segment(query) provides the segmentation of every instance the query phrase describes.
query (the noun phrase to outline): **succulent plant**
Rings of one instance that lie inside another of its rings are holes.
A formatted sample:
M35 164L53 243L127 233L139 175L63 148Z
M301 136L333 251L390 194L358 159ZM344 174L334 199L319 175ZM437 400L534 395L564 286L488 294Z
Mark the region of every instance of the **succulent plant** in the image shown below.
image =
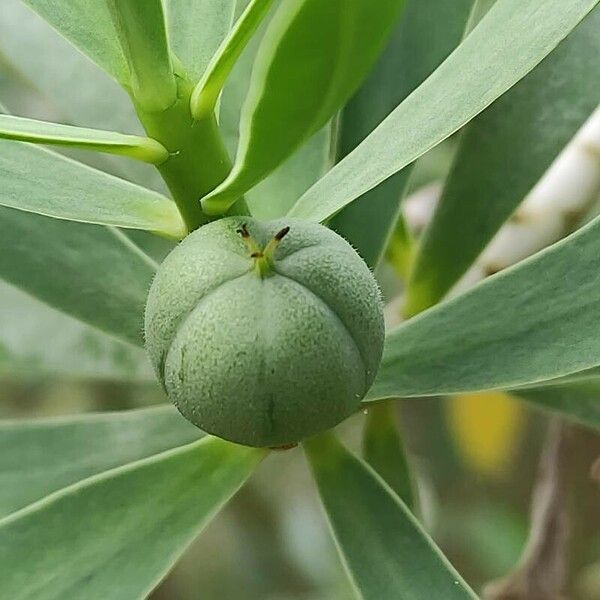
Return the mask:
M0 101L0 145L0 368L14 374L119 380L139 384L145 402L149 389L164 405L108 413L0 423L0 598L14 600L139 600L148 597L211 517L236 493L274 449L302 445L350 581L364 600L473 599L476 595L418 522L433 513L412 470L395 416L396 399L423 407L422 397L463 396L458 420L491 444L513 431L512 412L486 430L491 389L499 406L513 405L507 394L592 427L599 427L600 219L589 215L598 175L546 186L570 199L556 215L555 200L516 210L597 107L600 87L599 0L25 0L3 0L0 15ZM534 515L533 540L516 573L539 597L563 597L563 536L557 534L560 477L543 483L542 515ZM438 202L420 234L409 229L400 204L418 179L444 181ZM485 262L479 278L503 269L466 292L463 277L508 220L527 244L512 244L512 260ZM346 427L333 428L356 413L347 425L363 436L361 457L345 448ZM396 326L384 329L378 280L387 294ZM433 175L423 176L438 149L446 156ZM564 240L515 265L517 259L565 236ZM283 459L297 460L302 453L292 450Z

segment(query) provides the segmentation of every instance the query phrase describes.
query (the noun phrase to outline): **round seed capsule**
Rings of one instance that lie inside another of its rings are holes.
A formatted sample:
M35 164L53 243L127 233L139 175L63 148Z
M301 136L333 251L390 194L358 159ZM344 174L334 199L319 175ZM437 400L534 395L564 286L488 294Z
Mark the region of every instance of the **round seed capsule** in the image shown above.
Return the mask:
M368 267L346 241L323 225L293 220L260 222L250 218L232 217L212 222L189 235L162 263L148 295L145 319L146 346L153 364L166 392L182 414L201 429L231 441L252 446L277 447L292 444L334 426L357 410L375 376L383 348L384 328L380 291Z

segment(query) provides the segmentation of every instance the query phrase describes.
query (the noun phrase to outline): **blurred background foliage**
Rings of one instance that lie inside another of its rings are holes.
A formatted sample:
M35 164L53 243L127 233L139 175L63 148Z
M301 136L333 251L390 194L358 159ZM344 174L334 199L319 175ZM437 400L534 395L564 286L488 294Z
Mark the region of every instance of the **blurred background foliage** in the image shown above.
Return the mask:
M441 548L475 589L506 574L516 565L528 535L530 498L549 417L501 393L441 399L435 398L398 402L398 414L407 443L409 459L417 478L422 518ZM153 600L194 600L201 598L232 600L351 600L353 596L336 553L301 450L296 449L274 454L206 530L153 595ZM4 375L0 391L0 418L37 417L140 407L164 401L161 392L151 385L27 378ZM589 466L600 453L600 438L582 427L571 426L572 451L569 460L574 521L571 555L573 570L570 599L595 600L598 596L600 577L600 491L589 477ZM361 413L339 427L350 447L358 451L366 415Z

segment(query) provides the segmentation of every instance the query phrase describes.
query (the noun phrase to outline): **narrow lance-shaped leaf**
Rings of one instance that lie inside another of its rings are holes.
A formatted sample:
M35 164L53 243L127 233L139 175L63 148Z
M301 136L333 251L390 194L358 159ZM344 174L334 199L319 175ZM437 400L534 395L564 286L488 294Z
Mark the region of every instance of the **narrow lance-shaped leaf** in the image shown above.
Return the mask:
M2 0L2 17L0 21L0 51L5 54L9 65L8 78L0 91L3 100L12 113L87 127L142 134L142 129L129 96L123 87L84 56L37 14L19 0ZM87 156L85 161L116 175L120 175L156 190L164 189L164 184L157 170L149 166L131 161L124 161L117 157L99 155L95 157ZM77 93L65 93L65 90L77 90Z
M58 2L54 0L21 0L27 5L37 12L41 16L61 34L92 60L118 81L125 85L129 83L130 77L129 69L113 22L108 4L104 1L74 0L67 2Z
M461 40L473 5L473 0L407 0L391 40L375 68L361 88L343 111L340 125L338 161L347 155L362 142L365 137L441 63ZM400 202L411 171L408 167L346 207L332 219L329 225L349 241L372 268L376 267L383 253L390 234L399 216Z
M36 420L0 421L0 517L10 514L60 489L97 474L197 440L203 433L186 420L170 405L155 408L109 413L92 414Z
M33 11L20 0L3 0L0 24L0 48L6 59L3 69L5 76L6 96L1 99L11 112L88 127L132 132L138 134L142 131L130 99L123 87L94 64L39 15ZM64 91L76 89L77 94L69 94Z
M369 407L363 437L363 455L366 461L383 479L403 501L409 509L414 510L415 502L411 474L405 451L405 447L396 422L394 402L381 402Z
M116 289L110 286L120 278L95 279L89 287L95 301L90 303L85 293L81 294L78 288L92 270L110 265L110 259L100 255L107 249L102 246L108 241L110 252L126 265L142 273L147 286L155 265L133 242L116 230L81 226L91 234L76 244L89 253L87 264L76 265L75 254L69 248L76 238L70 235L76 225L65 223L61 226L36 215L1 209L5 220L3 234L10 251L5 254L0 276L28 290L40 299L77 315L112 332L116 318L118 336L140 343L140 305L131 305L124 297L125 277ZM146 357L140 350L103 334L58 312L11 286L3 284L0 289L3 320L0 344L0 370L6 369L14 376L22 372L52 374L82 377L147 380L150 374ZM42 239L48 241L54 253L39 253L18 237L24 231L42 233L32 236L38 241ZM40 284L27 279L32 272L41 273ZM61 277L55 277L56 259L60 259L59 272ZM66 262L70 265L66 273L60 271ZM127 277L132 277L133 272L126 267ZM98 238L104 244L94 246ZM85 248L89 239L93 248ZM49 338L53 341L51 347L46 343ZM150 236L165 243L164 239ZM21 311L25 318L18 318ZM67 292L61 295L61 287ZM77 302L80 297L84 305Z
M173 70L163 11L162 0L107 0L112 15L113 21L131 73L130 84L133 96L145 112L163 111L177 100L177 86Z
M39 216L1 208L3 240L11 251L5 252L0 271L0 277L25 289L41 300L125 339L141 344L141 311L143 295L132 303L128 296L139 276L142 281L141 289L148 286L156 265L139 247L118 230L57 222ZM5 284L1 289L3 312L7 320L2 329L0 368L8 368L13 375L26 368L30 375L32 371L82 377L148 378L148 363L141 351L123 342L111 338L51 309ZM88 282L88 293L81 293L80 284L88 280L90 273L101 272L110 267L115 258L125 267L116 277L96 278ZM24 232L31 233L34 240L46 240L53 252L41 253L19 237ZM28 315L19 321L14 310L16 305ZM146 235L167 244L164 239L139 231L139 236ZM42 338L53 342L51 348L38 342ZM28 279L33 272L40 281ZM74 234L83 231L83 238ZM70 250L72 243L78 252ZM129 289L130 280L134 285Z
M245 195L253 215L260 219L268 220L283 217L302 194L310 187L330 168L331 158L331 124L329 123L315 134L281 165L260 183ZM240 113L248 92L254 60L268 21L267 16L240 57L226 83L219 106L219 115L220 129L231 154L235 155L238 146ZM242 8L249 3L245 0L238 4L239 17L242 13Z
M237 446L209 437L201 441L120 467L74 484L0 521L0 597L16 600L81 600L143 600L160 581L185 549L210 519L246 480L264 455L264 451Z
M194 90L191 99L191 110L193 117L197 120L209 117L215 110L221 92L226 81L237 61L273 3L273 0L252 0L238 20L229 35L223 42L215 54L201 79Z
M201 78L207 66L231 28L235 12L236 0L164 0L170 43L175 54L182 63L189 77L195 82Z
M29 380L33 377L56 377L65 379L133 382L137 383L155 381L146 353L142 349L106 335L75 319L59 312L11 285L0 280L0 377L10 376L13 380Z
M600 362L600 217L567 238L517 265L487 279L465 294L426 311L397 328L387 336L382 363L374 385L368 394L368 399L390 397L427 396L500 388L506 389L547 380L597 366Z
M160 164L168 158L168 151L156 140L149 138L123 134L115 132L84 128L6 115L0 115L0 138L44 144L58 145L121 155L154 164Z
M413 314L434 304L441 299L464 273L597 106L600 98L600 7L596 7L570 35L531 73L470 124L463 134L460 147L437 210L420 244L407 293L407 313Z
M229 177L215 190L203 200L204 209L210 214L222 214L239 196L259 182L313 134L317 132L351 96L372 66L387 40L404 0L380 0L375 6L371 0L329 0L289 0L282 3L269 25L260 47L253 72L250 90L243 112L240 127L241 139L233 169Z
M38 299L105 332L138 345L142 345L143 315L147 292L157 266L121 232L115 229L54 219L12 209L0 207L0 278L22 289Z
M412 94L355 150L336 166L300 199L289 214L295 217L323 221L412 162L463 126L534 68L584 17L597 4L599 0L499 0L481 22L448 59Z
M306 442L305 447L338 548L349 575L357 590L359 597L365 600L419 600L425 597L452 600L477 599L475 595L433 542L404 504L367 465L352 455L330 433Z
M176 239L184 236L186 232L182 219L174 203L164 196L92 168L70 159L36 146L8 140L0 140L0 205L62 219L148 230Z
M564 417L587 426L600 430L600 381L595 381L576 383L538 388L531 388L511 391L511 394L525 400L540 409L558 413Z

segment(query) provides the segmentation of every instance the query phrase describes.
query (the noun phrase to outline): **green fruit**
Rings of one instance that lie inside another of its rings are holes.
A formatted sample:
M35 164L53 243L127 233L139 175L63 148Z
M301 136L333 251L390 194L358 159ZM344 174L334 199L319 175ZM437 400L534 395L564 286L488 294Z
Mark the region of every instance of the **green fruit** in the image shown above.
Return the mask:
M250 218L233 217L212 222L189 235L164 261L151 287L146 308L145 329L147 350L164 388L181 413L194 424L212 434L245 445L274 447L292 444L334 426L357 410L377 371L383 347L384 329L380 291L368 267L346 241L324 226L298 220L259 222Z

